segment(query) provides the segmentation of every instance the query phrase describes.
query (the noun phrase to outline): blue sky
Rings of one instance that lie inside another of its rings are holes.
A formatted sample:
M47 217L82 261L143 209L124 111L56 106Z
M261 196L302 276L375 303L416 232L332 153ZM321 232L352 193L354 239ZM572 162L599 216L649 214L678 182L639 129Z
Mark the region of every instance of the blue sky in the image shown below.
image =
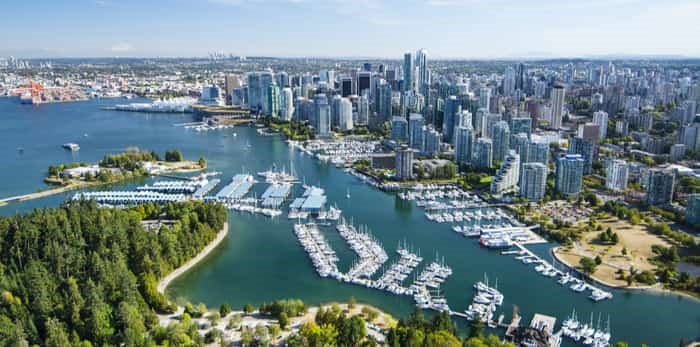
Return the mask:
M210 52L223 52L241 55L304 56L400 57L403 51L427 48L433 58L485 58L543 56L575 56L617 54L663 54L700 56L700 0L370 0L31 0L9 0L2 5L2 34L0 38L0 54L25 57L182 56L202 56Z

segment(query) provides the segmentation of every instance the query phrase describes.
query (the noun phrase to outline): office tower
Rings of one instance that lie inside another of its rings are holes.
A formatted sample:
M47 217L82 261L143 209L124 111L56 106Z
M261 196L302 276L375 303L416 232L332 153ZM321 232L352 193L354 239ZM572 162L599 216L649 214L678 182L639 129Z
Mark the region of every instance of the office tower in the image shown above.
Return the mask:
M442 132L443 136L443 142L452 143L455 123L455 119L461 111L461 104L457 97L452 95L445 100L443 116Z
M475 142L473 163L476 168L482 169L486 169L491 168L493 159L493 143L491 139L481 137Z
M546 165L536 162L531 162L522 164L522 170L520 182L520 195L529 201L540 201L544 196L546 191L547 169Z
M358 95L362 95L362 94L365 90L369 93L371 93L371 76L372 76L371 72L367 71L359 71L357 77L358 80L357 85L357 91Z
M594 113L593 118L593 123L599 126L599 138L601 139L605 139L607 135L608 118L608 114L606 112L602 111L598 111Z
M335 94L332 98L330 103L331 119L331 128L334 128L339 126L340 120L340 113L341 103L343 98L339 95Z
M556 84L553 88L551 93L552 117L551 123L551 127L555 129L561 129L562 125L562 119L564 111L565 94L565 90L564 86L560 84Z
M221 97L221 92L219 88L214 85L206 86L202 87L200 97L198 101L199 104L211 106L220 106L223 104L223 100Z
M424 141L421 153L422 152L425 156L432 157L436 156L440 154L441 140L441 135L432 125L424 126L423 137Z
M575 137L570 140L568 149L567 154L580 154L585 161L583 175L587 175L592 173L592 163L596 160L597 154L597 143L592 141L587 141L579 137Z
M279 87L283 89L283 88L288 87L291 85L288 73L284 71L283 71L276 73L276 82Z
M405 145L402 145L400 149L396 153L396 175L398 179L402 180L413 179L413 151Z
M339 105L339 127L341 131L345 131L352 130L354 126L353 119L352 104L350 100L346 98L342 98Z
M408 123L405 117L397 116L392 117L391 130L391 137L393 141L400 142L406 142L408 138Z
M476 115L474 118L474 125L475 131L477 136L483 136L487 132L484 130L487 122L487 118L489 114L487 110L483 108L479 108L477 111Z
M272 118L276 118L279 116L280 106L280 89L274 81L268 88L268 92L267 107L268 113Z
M240 79L238 75L226 75L225 78L226 105L231 105L232 103L232 99L234 92L234 90L241 87L241 83Z
M347 97L351 95L352 95L352 78L349 76L343 76L340 78L340 82L341 96L343 97Z
M687 224L692 225L696 225L700 223L700 194L690 194L687 196L686 219Z
M408 128L409 147L416 150L421 150L423 143L423 127L425 124L423 116L419 114L413 113L409 115Z
M532 138L530 144L528 154L528 162L538 162L548 166L548 160L550 147L549 144L541 139L536 139Z
M529 139L532 132L532 118L528 117L522 117L518 116L520 117L515 117L511 118L510 126L512 134L525 133Z
M368 91L364 91L360 97L358 104L358 117L357 121L358 125L367 125L369 121L370 106L369 103L369 95Z
M417 83L421 93L425 93L424 89L430 85L430 73L428 69L427 62L427 58L428 52L424 49L420 49L416 54L416 66L418 70L418 79Z
M475 137L473 128L464 126L459 126L455 128L454 155L455 160L459 163L467 164L471 163L472 157L473 146Z
M414 85L415 81L414 80L415 68L412 54L409 52L404 53L403 72L403 91L415 91Z
M499 121L494 125L493 130L493 160L502 161L504 160L510 149L510 130L508 124L504 121Z
M370 63L363 63L363 70L366 71L371 71L372 69L372 64Z
M622 191L626 190L628 184L629 170L629 166L626 161L618 159L607 159L606 162L606 188L610 190L617 191Z
M392 116L392 87L388 84L382 84L379 89L379 102L378 113L382 122L385 122L390 120Z
M647 186L647 191L646 204L654 206L663 206L671 203L673 197L675 180L675 172L672 170L654 169L650 169Z
M595 142L599 141L600 135L600 128L598 124L592 123L585 123L583 124L579 124L578 131L578 136L586 141Z
M483 108L488 111L490 111L490 105L491 89L486 87L482 87L479 91L479 108Z
M505 71L504 76L502 83L503 91L503 95L508 96L514 95L513 94L515 90L515 70L511 67L507 67Z
M510 150L505 156L503 161L500 167L497 171L491 183L490 189L491 193L501 193L512 190L517 186L520 175L520 156L514 151Z
M510 144L510 149L514 150L520 157L521 163L526 163L532 161L529 159L530 141L526 133L520 133L512 135Z
M279 118L285 121L291 121L294 113L294 102L292 88L286 87L281 90L280 96L280 113Z
M525 68L523 63L519 63L516 65L515 74L516 72L515 88L518 90L524 90L525 88Z
M331 117L330 106L327 98L325 94L317 94L314 99L314 120L313 124L316 129L319 136L324 137L330 135L331 125Z
M580 154L567 154L556 159L555 182L555 189L559 192L566 196L575 195L581 191L582 185L584 162L584 160Z
M673 162L678 161L683 159L687 151L688 147L684 144L675 144L671 146L669 155L669 159Z
M250 109L255 112L261 112L264 114L269 114L268 105L268 95L269 87L272 83L273 79L272 73L268 71L261 71L257 72L252 72L248 74L248 104Z

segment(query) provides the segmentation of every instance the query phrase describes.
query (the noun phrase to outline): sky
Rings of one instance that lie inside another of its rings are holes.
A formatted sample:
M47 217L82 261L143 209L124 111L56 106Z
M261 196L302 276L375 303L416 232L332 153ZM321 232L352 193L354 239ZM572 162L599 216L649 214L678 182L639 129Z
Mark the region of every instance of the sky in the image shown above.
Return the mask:
M308 57L401 57L403 52L426 48L432 58L486 58L581 57L600 55L678 55L700 57L700 0L167 0L6 0L1 6L0 56L35 57L184 57L205 56L212 51L248 56Z

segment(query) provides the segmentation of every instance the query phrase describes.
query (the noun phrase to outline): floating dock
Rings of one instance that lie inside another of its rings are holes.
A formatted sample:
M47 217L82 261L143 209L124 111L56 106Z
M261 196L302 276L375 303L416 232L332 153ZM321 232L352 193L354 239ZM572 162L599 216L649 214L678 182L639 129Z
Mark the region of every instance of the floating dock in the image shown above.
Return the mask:
M215 198L220 201L225 200L239 200L245 196L250 190L255 182L252 175L248 175L242 174L238 174L233 177L231 182L223 188L216 194Z
M83 192L75 194L72 199L77 200L85 199L86 200L94 200L100 204L119 206L135 204L177 202L184 201L188 199L187 195L183 194L166 194L157 192L145 191L102 191L100 192Z
M292 185L288 183L284 183L282 184L271 184L261 196L262 200L262 207L279 207L290 194L291 192Z

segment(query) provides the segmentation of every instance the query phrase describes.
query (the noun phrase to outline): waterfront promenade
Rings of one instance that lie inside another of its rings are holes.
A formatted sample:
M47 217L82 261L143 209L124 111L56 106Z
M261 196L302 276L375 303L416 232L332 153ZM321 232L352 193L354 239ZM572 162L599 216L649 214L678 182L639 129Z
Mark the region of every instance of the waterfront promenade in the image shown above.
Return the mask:
M228 233L228 223L227 221L218 233L215 239L210 242L199 254L160 280L157 287L158 293L164 294L167 287L173 280L190 269L203 259L221 243Z

